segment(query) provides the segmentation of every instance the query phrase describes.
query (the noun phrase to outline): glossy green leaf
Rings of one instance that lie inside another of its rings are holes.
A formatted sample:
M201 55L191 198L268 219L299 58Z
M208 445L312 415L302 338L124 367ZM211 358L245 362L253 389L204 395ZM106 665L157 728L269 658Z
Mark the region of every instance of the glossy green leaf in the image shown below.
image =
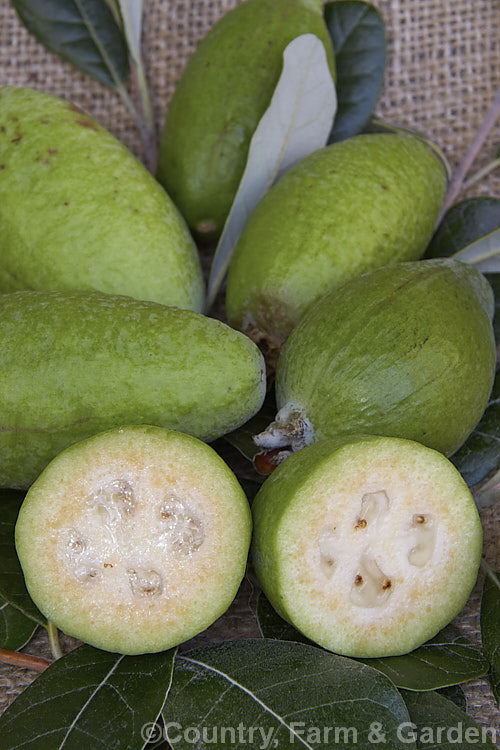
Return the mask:
M500 465L500 373L497 372L490 400L486 410L478 425L460 449L450 459L460 472L470 487L476 485L498 469ZM486 506L482 503L481 508ZM494 501L494 496L490 497Z
M12 490L0 490L0 506L1 510L0 521L0 598L10 606L37 624L46 625L46 620L35 606L30 597L25 586L23 574L16 554L14 539L14 529L20 506L25 494Z
M455 626L448 626L430 641L407 655L363 660L363 662L381 671L389 677L398 687L413 691L429 691L466 682L481 677L488 672L488 663L474 645Z
M257 614L258 624L263 637L266 638L283 640L299 642L314 645L310 640L278 615L264 594L260 592L257 603Z
M374 6L360 0L340 0L325 4L325 20L331 36L335 53L337 72L338 113L329 139L329 143L343 140L360 132L372 113L383 85L386 57L385 27L382 17Z
M176 658L172 687L163 712L168 737L172 745L180 750L196 747L242 747L316 748L320 743L327 747L355 747L361 750L372 748L378 729L384 734L391 750L413 746L398 741L397 726L409 720L405 705L395 686L384 675L359 663L308 645L275 640L251 639L228 642L187 652ZM219 734L226 729L224 740Z
M467 710L467 699L465 693L459 685L456 685L445 688L443 688L437 691L438 693L450 701L454 703L464 712Z
M35 622L24 615L17 609L7 603L0 598L0 648L15 651L21 648L29 642L38 626Z
M153 728L165 700L171 681L174 651L136 656L123 656L102 651L84 645L55 662L43 673L17 698L0 718L0 736L2 740L2 750L17 750L22 747L40 750L80 750L85 747L94 750L142 750L147 744L148 730Z
M453 255L482 237L500 227L500 199L492 197L471 198L460 202L451 207L442 220L426 252L425 257L447 257Z
M483 650L491 665L490 674L490 680L493 692L498 703L500 704L500 585L499 581L500 577L500 573L497 572L496 577L488 575L485 576L481 606L481 613L480 618Z
M432 690L462 683L486 675L489 665L472 643L453 626L448 626L432 640L407 655L372 659L363 659L357 660L384 673L397 687L420 691ZM261 631L264 637L303 642L311 644L309 640L281 618L273 609L264 595L260 594L257 606L257 615Z
M492 737L493 733L481 728L477 723L452 702L436 692L414 693L404 691L403 696L406 702L411 719L411 725L400 727L400 735L409 741L414 740L418 749L433 750L437 748L441 750L470 750L475 747L479 750L490 750L495 747Z
M50 0L11 0L26 28L47 48L82 71L104 84L113 88L123 87L128 73L128 53L124 37L107 2L103 0Z

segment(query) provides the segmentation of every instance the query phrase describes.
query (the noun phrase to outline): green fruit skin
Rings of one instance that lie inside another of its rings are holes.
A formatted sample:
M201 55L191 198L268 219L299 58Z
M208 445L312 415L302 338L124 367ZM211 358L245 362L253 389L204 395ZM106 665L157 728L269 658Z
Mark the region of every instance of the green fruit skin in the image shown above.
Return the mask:
M201 632L225 612L233 600L245 573L252 528L251 512L245 495L234 474L215 451L189 435L148 425L129 425L101 433L67 448L50 463L29 490L21 507L15 529L16 548L30 596L47 618L57 624L63 632L101 649L124 654L138 654L161 651L175 646ZM71 478L74 467L93 459L96 453L122 446L125 453L131 445L139 454L155 443L160 451L171 446L174 451L182 447L184 457L191 460L190 473L198 478L199 485L218 493L214 499L226 513L231 512L230 523L234 531L233 539L227 541L221 567L227 573L217 586L215 580L211 581L212 597L209 605L187 613L184 622L172 630L168 628L158 632L136 620L131 628L129 621L120 621L118 616L106 626L106 632L101 628L97 629L91 616L85 626L79 611L71 609L63 596L57 595L52 586L42 582L40 572L40 549L46 541L40 539L40 516L49 515L52 489ZM228 560L234 560L233 568L229 569Z
M414 138L398 135L376 134L357 136L313 153L285 174L262 200L248 222L236 247L229 271L226 301L228 316L232 325L248 332L255 330L279 347L310 304L327 292L348 280L374 268L395 262L418 259L424 252L431 237L446 191L446 176L442 164L426 145Z
M249 419L261 406L265 392L265 371L261 354L250 340L222 323L193 312L123 297L81 292L26 292L0 295L0 367L2 374L0 389L0 486L24 488L30 485L53 457L70 444L117 425L131 423L156 425L188 433L204 440L212 440L232 430Z
M62 99L26 88L4 87L0 92L0 292L30 289L92 290L124 295L200 311L204 303L204 286L196 248L183 219L170 199L153 177L123 144L77 107Z
M448 455L457 450L473 429L485 410L494 379L496 352L492 327L493 297L491 288L482 275L472 267L449 259L404 263L372 271L326 295L307 312L289 338L278 361L276 379L278 409L291 403L303 412L312 425L315 440L338 435L374 434L412 439Z
M218 235L222 230L244 170L251 137L269 104L282 69L284 49L295 37L305 33L314 33L324 44L333 75L335 69L331 39L323 19L321 0L247 0L224 16L201 42L188 63L170 104L161 141L159 166L157 176L179 208L192 229L202 234Z
M252 505L254 529L252 547L252 560L257 577L267 597L280 616L298 627L288 613L287 592L283 588L283 564L280 559L280 549L286 542L281 532L291 516L304 510L304 505L315 503L308 488L311 481L329 465L337 462L340 468L344 462L360 460L364 445L371 443L374 447L387 441L386 437L358 435L321 441L290 456L270 475L257 494ZM367 628L365 644L353 642L349 655L363 657L394 655L412 650L435 635L462 610L476 581L482 554L482 526L474 501L458 471L443 457L438 454L433 457L433 462L441 462L443 473L447 481L455 482L463 527L469 528L467 549L463 549L463 564L448 589L446 607L435 609L431 619L416 641L412 642L411 625L403 629L390 645L389 653L374 653L371 633ZM394 438L394 443L399 443L402 457L411 450L415 456L429 454L421 445ZM331 640L338 642L338 635L332 631ZM332 649L332 644L324 642L323 647Z

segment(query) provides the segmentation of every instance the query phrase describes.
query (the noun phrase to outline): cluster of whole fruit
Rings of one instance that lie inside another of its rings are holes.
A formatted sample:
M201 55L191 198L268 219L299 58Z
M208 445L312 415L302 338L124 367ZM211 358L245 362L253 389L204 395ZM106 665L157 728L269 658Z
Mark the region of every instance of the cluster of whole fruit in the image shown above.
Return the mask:
M314 641L343 655L372 656L406 653L437 633L463 606L476 579L482 547L481 523L470 491L447 457L463 443L483 414L494 379L493 296L487 281L473 268L452 260L418 260L425 252L445 196L446 178L441 162L421 141L402 135L360 135L316 152L290 170L265 196L245 227L230 267L226 297L229 326L201 314L205 293L196 248L185 221L196 235L216 236L222 229L244 169L249 142L278 81L284 47L300 33L315 33L324 43L333 76L334 58L320 0L246 0L217 24L193 54L172 101L164 130L158 178L175 202L129 152L89 116L70 103L29 89L0 89L0 366L0 483L6 487L29 488L16 528L16 544L30 594L41 611L62 630L98 647L127 654L167 649L200 632L228 608L243 577L250 543L252 516L241 487L221 458L206 443L241 426L261 408L266 389L265 362L253 339L280 354L276 370L277 417L255 441L262 449L279 451L282 463L265 482L254 503L254 564L263 589L278 612Z

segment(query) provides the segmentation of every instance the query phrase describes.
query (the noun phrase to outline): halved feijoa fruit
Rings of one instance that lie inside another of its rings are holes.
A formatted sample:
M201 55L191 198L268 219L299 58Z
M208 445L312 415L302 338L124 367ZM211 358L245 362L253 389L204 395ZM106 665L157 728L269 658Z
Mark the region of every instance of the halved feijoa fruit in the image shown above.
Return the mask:
M74 445L54 459L30 489L20 511L16 529L16 546L30 595L45 616L66 633L102 649L127 654L154 652L173 647L205 629L228 608L244 575L251 533L251 515L246 497L231 471L213 449L191 436L150 426L134 426L111 430Z
M310 639L332 651L353 657L380 657L407 653L431 638L463 608L476 579L481 557L482 529L474 500L460 474L442 454L406 439L371 436L320 442L287 458L266 481L254 500L254 564L264 592L279 613Z

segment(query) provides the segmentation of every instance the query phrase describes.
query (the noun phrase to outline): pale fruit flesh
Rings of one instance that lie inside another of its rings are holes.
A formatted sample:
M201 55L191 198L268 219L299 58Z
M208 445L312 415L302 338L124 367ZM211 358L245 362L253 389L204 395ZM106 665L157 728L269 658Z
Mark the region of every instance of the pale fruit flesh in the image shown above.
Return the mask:
M16 545L30 595L43 613L63 631L96 647L127 654L153 652L170 648L202 631L229 607L244 574L250 538L251 523L249 507L243 491L231 471L210 447L187 435L152 427L128 427L107 432L70 448L53 461L30 490L21 509L16 529Z
M280 614L311 640L337 653L357 657L378 657L408 653L432 637L462 609L476 580L482 549L482 530L474 500L457 470L439 453L408 440L379 437L372 437L320 442L287 459L266 482L254 502L254 564L265 593Z

